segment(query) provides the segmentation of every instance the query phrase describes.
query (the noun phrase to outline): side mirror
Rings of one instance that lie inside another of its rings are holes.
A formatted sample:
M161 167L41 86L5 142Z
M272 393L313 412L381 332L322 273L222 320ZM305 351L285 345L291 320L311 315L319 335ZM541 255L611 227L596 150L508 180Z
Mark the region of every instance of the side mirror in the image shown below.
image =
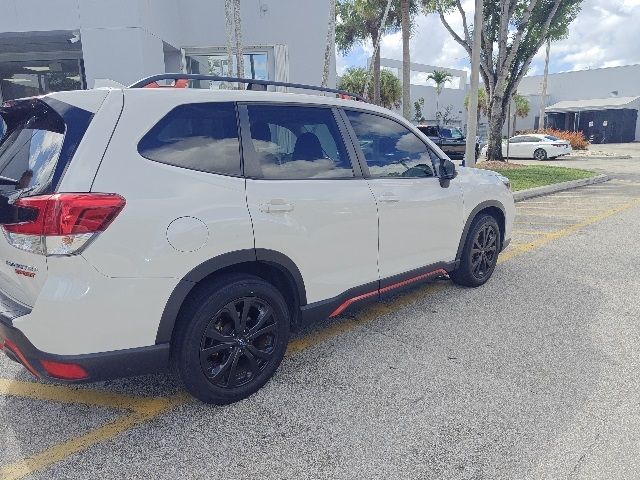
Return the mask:
M441 159L440 162L439 175L440 185L445 188L448 187L450 180L456 178L458 173L456 170L454 163L447 159Z

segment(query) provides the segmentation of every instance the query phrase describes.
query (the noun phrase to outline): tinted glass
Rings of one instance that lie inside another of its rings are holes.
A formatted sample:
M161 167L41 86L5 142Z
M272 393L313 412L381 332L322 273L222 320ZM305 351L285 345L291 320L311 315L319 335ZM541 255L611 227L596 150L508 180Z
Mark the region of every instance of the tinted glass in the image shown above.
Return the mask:
M545 138L552 141L556 141L560 140L559 138L551 135L545 135Z
M434 176L433 164L438 158L415 134L398 122L374 114L352 111L345 111L354 129L361 148L364 154L372 177L429 177Z
M516 136L509 139L509 143L521 143L525 141L525 137L520 136Z
M204 172L234 175L241 175L238 133L235 106L231 101L226 103L203 103L182 105L171 111L162 119L143 137L138 146L139 153L148 159L167 164Z
M462 133L458 128L454 127L441 127L440 130L442 137L446 138L455 139L460 139L464 138Z
M420 127L419 125L418 129L424 133L426 135L432 137L438 137L438 134L437 127L433 126L424 126Z
M257 105L248 105L252 144L256 160L262 171L262 176L267 179L303 179L352 178L354 174L336 122L331 109L299 106Z
M64 140L65 126L64 121L55 113L44 108L40 110L35 109L20 121L7 133L0 144L0 176L4 178L0 190L6 192L29 189L29 191L41 190L47 187L52 177L58 161Z

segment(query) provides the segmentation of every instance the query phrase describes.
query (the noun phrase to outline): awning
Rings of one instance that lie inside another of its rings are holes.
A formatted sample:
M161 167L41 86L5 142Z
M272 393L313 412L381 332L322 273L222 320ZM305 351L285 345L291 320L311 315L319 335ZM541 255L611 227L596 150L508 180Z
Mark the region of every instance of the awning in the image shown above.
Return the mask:
M548 107L544 110L548 113L579 112L583 111L617 109L640 109L640 95L633 97L614 97L599 99L562 101Z

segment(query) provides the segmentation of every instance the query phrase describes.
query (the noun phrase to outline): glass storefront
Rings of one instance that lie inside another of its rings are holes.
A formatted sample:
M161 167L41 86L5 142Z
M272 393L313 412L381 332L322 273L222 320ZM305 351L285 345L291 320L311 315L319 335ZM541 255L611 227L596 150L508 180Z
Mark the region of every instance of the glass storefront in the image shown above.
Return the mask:
M233 69L229 71L229 64L227 55L223 52L216 52L211 54L186 54L185 57L187 73L201 74L221 76L230 76L235 77L237 70L237 61L234 55L234 62ZM251 52L243 54L244 72L244 78L267 80L269 79L269 73L268 56L267 52ZM193 87L200 88L233 88L234 84L227 84L224 82L217 82L202 81L194 83Z
M0 99L4 101L19 98L45 94L55 91L75 90L85 88L82 59L73 59L45 60L15 61L0 61Z

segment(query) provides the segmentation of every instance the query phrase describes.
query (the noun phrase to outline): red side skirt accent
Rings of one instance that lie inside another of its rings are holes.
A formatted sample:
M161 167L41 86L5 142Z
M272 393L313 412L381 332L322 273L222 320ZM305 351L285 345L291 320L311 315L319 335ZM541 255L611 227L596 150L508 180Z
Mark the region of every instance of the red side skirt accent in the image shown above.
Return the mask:
M403 281L392 284L381 289L377 289L373 291L351 298L342 303L337 309L330 314L330 318L337 316L354 303L361 300L402 287L421 280L425 280L433 277L447 274L446 270L442 269L437 269L437 270L416 276Z

